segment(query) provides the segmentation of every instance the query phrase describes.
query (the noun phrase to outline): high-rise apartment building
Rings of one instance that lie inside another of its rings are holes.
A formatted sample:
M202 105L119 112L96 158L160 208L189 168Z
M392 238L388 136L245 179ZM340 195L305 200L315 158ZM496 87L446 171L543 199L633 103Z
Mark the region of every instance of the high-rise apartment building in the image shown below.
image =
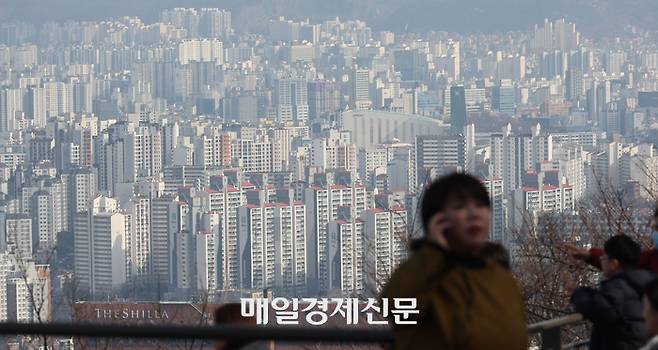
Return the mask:
M514 115L516 106L516 90L513 85L511 80L501 80L498 86L494 87L492 94L492 102L493 108L502 114L507 115Z
M284 123L296 123L300 125L305 124L309 117L308 90L307 82L305 79L293 78L281 78L277 80L274 92L277 115L277 121Z
M491 157L490 155L489 173L492 177L502 179L504 192L507 195L522 185L522 177L526 172L536 170L537 163L548 160L552 160L553 144L553 140L551 135L542 135L538 126L534 128L532 134L515 135L511 132L510 125L504 128L502 133L497 133L491 134L490 139Z
M126 242L128 231L130 227L126 215L111 208L95 209L91 212L81 212L76 214L75 223L73 228L74 236L74 269L78 292L84 295L100 298L111 295L126 282L128 257L126 249Z
M416 177L413 182L419 187L414 190L419 190L423 186L439 176L456 171L463 171L466 164L466 153L464 136L461 134L451 136L429 135L416 137L414 157L414 166Z
M408 239L406 210L400 206L387 209L375 208L364 211L361 217L363 221L363 234L364 238L363 249L363 253L365 260L365 288L369 291L379 292L382 287L381 281L388 280L393 272L397 265L405 260L407 256L406 243Z
M264 203L258 204L249 204L239 209L239 249L241 253L241 284L243 289L256 289L271 288L277 291L298 295L306 292L307 272L306 235L305 237L306 221L305 205L301 203Z
M352 95L353 100L353 104L356 109L366 109L371 107L372 101L370 95L370 69L356 68L355 69L352 75L353 92Z
M312 186L306 189L304 194L306 207L310 214L307 218L307 249L309 258L307 262L308 272L309 293L328 290L330 285L329 278L329 238L327 229L329 223L341 219L338 212L345 209L351 218L358 218L367 207L367 197L366 188L362 185L349 186L339 185L329 185L328 187Z
M450 105L451 127L451 132L455 134L459 134L463 132L467 117L466 112L466 100L465 91L463 86L452 86L450 89Z
M363 248L364 239L363 234L363 221L358 219L350 221L339 220L328 223L329 247L329 290L338 290L344 295L358 295L364 293L365 275L364 266L365 262Z
M336 85L334 82L323 80L318 80L308 82L308 95L309 117L311 121L336 112L339 109L338 92Z
M12 131L15 127L15 121L16 117L23 109L23 89L10 89L6 88L0 90L0 132Z

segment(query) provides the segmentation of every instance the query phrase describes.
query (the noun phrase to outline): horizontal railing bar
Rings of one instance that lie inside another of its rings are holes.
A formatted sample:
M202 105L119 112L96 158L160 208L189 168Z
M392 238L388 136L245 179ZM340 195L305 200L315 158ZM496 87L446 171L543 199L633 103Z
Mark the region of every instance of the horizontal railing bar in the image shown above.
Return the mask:
M78 323L0 323L0 335L40 335L70 337L125 338L178 339L197 339L239 341L263 341L263 340L323 342L364 342L368 343L385 342L392 342L394 338L393 332L388 327L370 328L322 328L291 326L278 326L266 327L262 326L229 324L219 326L147 325L129 325ZM528 334L533 334L545 330L581 322L584 318L579 314L572 314L561 317L528 325Z
M562 350L568 350L581 348L589 345L590 340L580 340L582 341L578 341L562 346Z
M364 342L368 343L385 342L389 343L394 340L393 334L389 328L378 329L332 328L334 329L291 326L283 326L269 327L246 325L186 326L123 325L79 323L75 324L67 323L46 323L42 324L34 323L0 323L0 335L39 335L69 337L126 338L177 339L196 339L238 341L261 341L265 340L315 342Z
M584 320L582 314L574 313L576 314L571 314L557 318L539 322L532 324L528 326L528 333L531 334L537 333L543 330L545 330L563 326L578 323Z

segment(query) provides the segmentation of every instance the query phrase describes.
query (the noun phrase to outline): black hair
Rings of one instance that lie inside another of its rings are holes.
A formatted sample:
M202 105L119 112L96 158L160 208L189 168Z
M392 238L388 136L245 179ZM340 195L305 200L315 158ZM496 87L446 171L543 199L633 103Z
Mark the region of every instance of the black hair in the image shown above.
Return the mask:
M645 285L644 290L644 294L649 302L651 309L655 311L658 311L658 279L655 279Z
M423 226L427 232L429 221L436 213L441 212L449 201L460 199L468 199L473 200L480 204L490 207L489 193L480 180L473 176L463 173L453 173L441 177L431 183L425 190L422 196L421 203L421 213Z
M625 235L618 235L612 237L605 242L604 247L604 251L608 258L618 260L623 269L634 268L638 264L641 252L641 246L629 237Z
M658 206L657 206L654 211L653 214L653 216L654 218L658 218Z

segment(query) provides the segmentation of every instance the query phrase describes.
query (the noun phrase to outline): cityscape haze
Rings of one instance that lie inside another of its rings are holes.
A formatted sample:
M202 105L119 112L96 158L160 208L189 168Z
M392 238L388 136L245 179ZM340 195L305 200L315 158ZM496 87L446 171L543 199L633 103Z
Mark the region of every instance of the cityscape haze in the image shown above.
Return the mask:
M507 247L514 263L524 263L522 252L530 238L553 233L547 222L558 218L565 235L588 246L596 241L586 224L603 196L618 193L621 213L642 232L651 232L647 222L658 195L658 91L657 5L652 1L534 1L317 1L55 1L51 2L7 0L0 3L0 321L39 322L130 318L168 320L176 315L193 325L200 305L216 305L256 296L374 298L395 268L407 258L410 240L423 236L418 206L426 184L451 172L466 172L480 179L489 192L492 213L490 239Z

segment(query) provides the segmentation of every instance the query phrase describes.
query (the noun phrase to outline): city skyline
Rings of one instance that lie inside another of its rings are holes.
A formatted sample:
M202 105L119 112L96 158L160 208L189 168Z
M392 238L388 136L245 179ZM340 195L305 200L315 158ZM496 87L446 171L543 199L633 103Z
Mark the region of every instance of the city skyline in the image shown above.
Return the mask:
M559 0L548 1L505 0L494 3L484 0L416 0L402 4L398 1L384 0L335 1L330 3L314 0L310 1L292 0L225 0L213 1L203 0L183 1L177 0L157 1L153 0L136 2L126 1L111 3L100 1L58 0L54 7L45 7L37 0L7 0L0 7L0 20L19 20L34 23L43 23L51 21L97 21L126 16L137 16L148 22L158 21L157 13L162 10L175 7L208 8L221 7L233 12L236 28L245 31L261 32L266 29L265 22L272 17L283 16L298 20L309 18L313 21L321 21L339 17L346 20L365 20L379 30L389 29L399 33L407 31L421 33L432 31L447 31L467 33L480 33L518 31L525 31L545 18L554 19L564 17L579 24L588 36L598 38L608 36L633 35L632 26L647 30L657 29L654 18L658 10L651 0L632 1L628 0L619 1L603 0L596 1L582 0L573 1Z
M284 297L345 297L365 299L376 296L394 269L408 257L410 242L423 236L419 207L426 185L444 175L462 171L479 178L488 191L491 205L490 240L508 248L515 264L523 263L523 250L530 238L553 234L552 219L577 243L596 244L601 237L587 230L597 229L609 234L631 226L639 233L649 230L646 220L658 197L658 50L653 29L638 26L624 31L631 39L586 34L578 21L559 16L533 17L515 30L477 34L447 31L408 32L373 26L366 20L342 18L296 19L269 14L261 32L240 30L231 7L171 7L153 12L154 19L109 16L100 21L64 21L35 24L13 20L0 22L0 320L41 322L72 317L70 303L220 303L268 293ZM587 221L600 212L629 221L604 229ZM597 207L611 202L620 208Z

